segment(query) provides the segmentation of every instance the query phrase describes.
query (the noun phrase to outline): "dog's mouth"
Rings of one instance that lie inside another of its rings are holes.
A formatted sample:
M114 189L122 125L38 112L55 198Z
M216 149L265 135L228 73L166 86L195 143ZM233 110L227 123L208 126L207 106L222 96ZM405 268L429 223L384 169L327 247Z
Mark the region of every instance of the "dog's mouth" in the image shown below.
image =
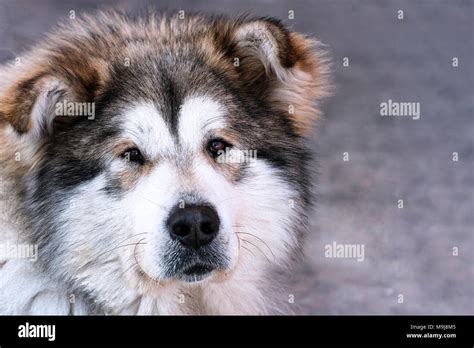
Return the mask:
M167 253L163 255L161 262L164 269L166 278L191 283L198 282L228 269L231 262L230 256L228 257L220 244L214 245L212 247L206 246L199 249L183 248L176 244L172 244L167 249Z
M186 267L180 272L180 278L187 282L194 282L202 280L210 276L213 271L215 270L215 266L208 264L199 262Z

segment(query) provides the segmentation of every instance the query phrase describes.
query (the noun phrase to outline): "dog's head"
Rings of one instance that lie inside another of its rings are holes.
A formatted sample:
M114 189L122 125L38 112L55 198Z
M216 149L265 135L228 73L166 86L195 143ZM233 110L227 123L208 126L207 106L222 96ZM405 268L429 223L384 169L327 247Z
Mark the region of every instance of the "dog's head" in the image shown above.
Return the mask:
M326 93L326 63L316 42L286 29L279 21L267 19L229 21L224 19L188 15L185 19L151 17L145 20L130 20L120 15L108 13L76 20L64 26L23 59L21 66L7 68L2 74L11 80L0 90L0 116L10 124L4 131L6 138L19 138L23 153L26 210L32 222L32 238L40 247L43 262L49 269L92 292L99 291L104 282L124 282L148 292L153 286L174 282L224 281L239 269L249 277L259 277L266 266L285 264L298 248L306 222L306 211L309 201L308 155L303 140L318 115L317 103Z

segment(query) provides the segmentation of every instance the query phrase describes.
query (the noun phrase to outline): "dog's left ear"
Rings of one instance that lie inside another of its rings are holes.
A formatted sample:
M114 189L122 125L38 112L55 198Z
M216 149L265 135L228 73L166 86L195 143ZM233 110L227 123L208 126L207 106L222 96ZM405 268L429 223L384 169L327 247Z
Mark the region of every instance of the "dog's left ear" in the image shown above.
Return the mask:
M293 121L297 131L301 135L307 134L315 120L321 116L318 106L321 99L329 95L330 89L328 78L329 66L325 53L319 42L306 37L301 34L289 31L277 20L265 18L241 23L235 28L234 37L239 64L236 68L245 84L268 101L288 114Z

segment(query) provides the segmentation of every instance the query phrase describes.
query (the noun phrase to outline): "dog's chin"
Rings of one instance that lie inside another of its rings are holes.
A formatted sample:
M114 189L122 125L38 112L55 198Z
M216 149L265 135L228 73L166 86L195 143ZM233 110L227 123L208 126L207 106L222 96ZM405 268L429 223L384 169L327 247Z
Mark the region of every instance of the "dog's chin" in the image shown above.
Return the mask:
M190 287L199 286L208 283L219 283L227 281L231 279L237 264L231 263L217 265L199 260L193 262L174 270L174 272L167 271L164 275L146 271L141 267L132 272L128 272L127 282L130 287L139 291L139 293L148 295L153 294L158 294L166 286L179 283Z
M193 283L202 281L211 277L216 269L216 267L212 265L206 263L198 262L184 268L175 275L176 279L189 283Z
M154 285L163 286L174 283L197 284L204 281L217 282L228 279L236 265L232 254L228 254L216 248L212 249L189 250L180 248L175 248L169 247L170 252L160 259L137 259L135 270L136 275L131 279L133 284L144 283L151 287Z

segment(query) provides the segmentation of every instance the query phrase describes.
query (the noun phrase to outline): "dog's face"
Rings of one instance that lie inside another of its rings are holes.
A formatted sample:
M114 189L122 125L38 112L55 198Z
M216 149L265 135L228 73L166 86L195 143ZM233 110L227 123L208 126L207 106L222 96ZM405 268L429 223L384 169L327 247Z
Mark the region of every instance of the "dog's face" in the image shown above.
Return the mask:
M43 66L31 63L31 69L9 89L8 98L4 97L0 111L21 136L30 153L28 157L33 164L25 178L27 211L32 220L33 240L39 244L45 266L93 293L99 291L101 281L121 282L142 291L171 282L225 281L239 269L252 278L267 266L284 264L299 246L306 223L305 215L309 200L307 165L308 155L303 142L304 135L317 112L313 103L324 94L324 62L308 39L288 31L275 21L261 20L232 22L195 17L185 20L151 20L145 23L131 22L117 16L99 16L60 33L49 42L50 50L40 53L49 62ZM94 114L71 117L53 114L57 106L86 101L94 106Z

